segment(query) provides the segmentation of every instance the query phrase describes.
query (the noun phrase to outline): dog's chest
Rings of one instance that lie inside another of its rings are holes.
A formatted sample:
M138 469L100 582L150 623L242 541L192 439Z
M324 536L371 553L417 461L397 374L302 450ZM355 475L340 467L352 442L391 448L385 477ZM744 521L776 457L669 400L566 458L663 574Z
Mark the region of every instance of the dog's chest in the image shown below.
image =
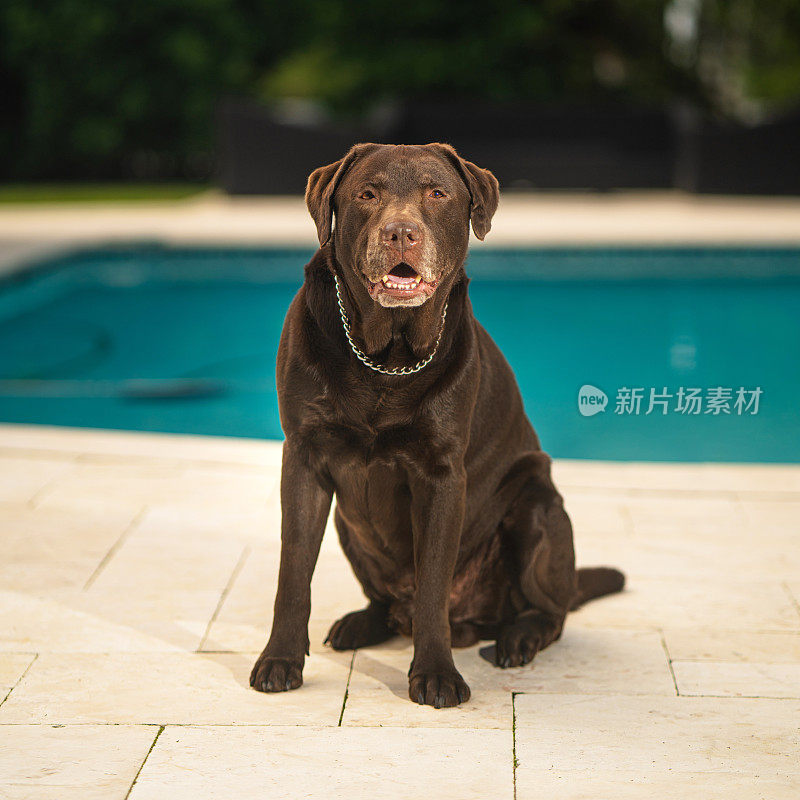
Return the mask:
M406 397L406 392L391 389L375 390L360 386L360 391L350 386L346 392L328 391L306 403L302 416L301 435L318 460L325 462L331 471L335 465L347 464L349 468L360 470L373 463L388 466L407 464L410 458L417 456L420 447L430 448L435 438L431 421L421 408L418 396Z
M303 437L309 449L310 461L332 480L338 503L350 523L384 539L410 534L411 493L409 487L409 475L419 471L422 463L436 458L439 440L434 420L422 409L418 396L411 400L398 390L372 391L350 391L346 394L327 393L310 402L304 414Z

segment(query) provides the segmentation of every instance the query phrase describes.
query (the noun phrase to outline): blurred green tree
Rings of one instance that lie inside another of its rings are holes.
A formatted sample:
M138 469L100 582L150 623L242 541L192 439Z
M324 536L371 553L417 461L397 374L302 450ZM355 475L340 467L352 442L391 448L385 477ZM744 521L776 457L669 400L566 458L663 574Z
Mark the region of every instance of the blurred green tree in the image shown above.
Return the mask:
M209 174L215 104L225 95L236 94L271 100L301 97L311 99L339 115L359 115L381 101L415 99L486 100L507 103L570 103L615 101L659 106L679 98L737 121L753 121L798 102L800 95L800 4L795 0L447 0L292 0L136 0L5 0L0 6L0 176L7 178L136 176L144 178Z
M671 54L674 61L696 80L709 106L721 116L743 122L753 122L797 104L800 99L800 4L795 0L672 0L667 7L666 20L671 36Z
M6 178L139 176L146 177L206 175L213 135L213 108L221 94L248 91L279 56L298 44L302 35L302 2L285 6L257 0L139 0L130 4L116 0L5 0L0 6L0 121L0 169Z
M447 0L405 0L401 7L391 0L352 3L317 0L313 3L315 26L304 46L291 52L269 73L261 87L264 97L291 96L321 97L337 111L358 111L379 100L420 96L481 98L502 102L528 102L575 101L616 97L659 103L679 87L689 89L689 84L665 56L663 22L664 0L462 0L456 4Z

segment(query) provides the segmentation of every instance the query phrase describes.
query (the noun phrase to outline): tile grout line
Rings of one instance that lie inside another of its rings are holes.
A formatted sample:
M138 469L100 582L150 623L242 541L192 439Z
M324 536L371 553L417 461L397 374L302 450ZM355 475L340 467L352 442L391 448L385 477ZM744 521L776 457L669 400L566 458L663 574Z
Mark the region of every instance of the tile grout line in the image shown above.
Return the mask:
M62 475L70 470L65 466L62 472L54 476L45 482L29 499L26 504L28 508L34 510L38 508L38 505L43 496L64 476ZM70 453L68 458L62 459L67 466L74 467L78 462L78 456L74 453Z
M210 634L212 627L218 616L227 598L251 551L250 545L245 545L230 576L223 589L217 604L208 622L203 635L195 651L196 653L205 652L203 648Z
M165 728L165 725L160 725L158 730L151 745L134 777L134 778L125 796L125 800L128 800L150 755L155 747L158 740Z
M516 708L515 704L516 696L521 692L515 692L511 691L512 717L512 768L513 796L514 800L517 800L517 773L518 761L516 751Z
M34 493L29 499L26 504L29 509L34 510L38 508L38 504L44 494L60 480L62 476L58 475L49 480Z
M149 509L147 505L143 506L109 549L87 580L82 589L84 592L88 590L119 549L133 530L137 527Z
M659 634L662 647L667 660L668 669L669 669L675 691L676 696L681 697L673 665L673 661L667 645L665 636L663 630L659 629Z
M800 602L791 589L789 585L786 581L782 581L781 585L787 595L790 602L797 612L800 617Z
M623 502L619 507L620 512L623 522L624 533L630 538L634 537L636 532L632 514L630 509L627 503Z
M342 727L343 719L349 694L349 688L357 650L354 650L352 655L348 673L342 705L338 721L337 727Z
M38 658L39 654L34 652L33 657L18 679L8 691L0 702L0 707L6 702L12 693L20 684L27 674L30 669Z

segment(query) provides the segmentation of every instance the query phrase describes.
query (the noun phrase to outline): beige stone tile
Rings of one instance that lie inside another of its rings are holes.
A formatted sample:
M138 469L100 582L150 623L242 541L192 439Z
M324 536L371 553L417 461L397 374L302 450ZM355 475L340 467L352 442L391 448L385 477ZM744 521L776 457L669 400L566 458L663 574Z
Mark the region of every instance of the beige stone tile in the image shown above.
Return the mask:
M753 633L736 630L715 630L695 631L690 629L668 628L663 631L668 650L672 659L686 661L752 662L764 664L791 663L800 664L800 633Z
M158 505L148 507L137 525L137 532L144 536L172 538L176 536L198 539L235 539L244 543L280 545L280 507L269 504L244 504L238 508L213 507L209 508L194 508Z
M408 639L398 638L385 645L356 652L343 719L344 726L389 726L405 728L490 728L511 730L513 720L510 691L503 684L502 672L481 659L476 647L453 651L456 667L470 687L471 699L458 707L437 709L412 702L408 695L408 670L414 653Z
M15 686L18 681L36 657L34 653L0 653L0 703L5 698L8 691Z
M15 454L2 450L2 438L0 438L0 503L28 503L46 486L70 469L70 461L62 458L44 458Z
M671 768L643 773L600 770L529 769L524 763L519 763L516 774L517 796L521 798L551 798L555 800L597 800L601 798L614 798L618 800L681 800L698 797L708 800L795 800L800 792L800 776L792 775L777 777L760 774L757 764L743 764L740 772L677 772Z
M54 455L119 457L123 461L136 458L181 460L205 463L227 463L260 466L280 466L282 442L229 437L217 437L90 429L80 429L61 427L2 424L0 428L0 446L18 451L29 451L31 455L50 453Z
M673 660L672 664L680 694L690 696L758 697L770 698L800 698L800 663L784 663L732 662L686 661Z
M745 522L736 498L680 495L676 496L652 495L644 497L628 497L625 507L630 515L634 533L651 536L661 534L694 536L721 533L729 536L745 528Z
M687 464L585 461L556 459L553 465L553 473L557 484L563 488L574 487L620 490L631 493L638 492L706 493L721 492L765 492L800 493L800 465L748 464Z
M187 507L194 509L237 510L248 505L255 507L266 504L277 476L271 471L244 472L236 469L201 469L188 465L180 466L156 463L136 464L110 462L101 464L83 463L75 466L37 495L37 506L43 508L90 509L114 507L168 506Z
M796 464L715 464L715 471L720 477L718 486L712 487L724 490L733 488L742 494L755 493L791 493L796 494L800 493L800 467Z
M797 536L780 527L762 529L757 536L737 502L725 499L648 497L629 499L624 506L631 516L632 535L626 537L610 532L597 532L590 528L576 529L576 546L579 564L612 562L634 577L687 577L718 579L733 575L751 579L777 578L800 573L800 548L796 547ZM791 504L771 503L778 506Z
M280 551L279 546L252 548L210 628L207 639L203 646L203 650L257 653L263 649L270 629L278 575ZM312 646L316 643L312 637Z
M0 796L8 800L124 800L140 766L144 760L158 731L158 727L138 726L79 726L53 727L49 725L0 725Z
M185 533L178 528L171 537L143 534L136 530L129 534L94 579L87 592L125 594L134 591L147 591L148 587L163 587L170 590L202 591L207 590L222 591L244 550L242 543L234 539L193 537L191 531Z
M408 670L414 651L408 640L399 638L382 646L358 651L354 663L343 721L344 725L394 725L404 727L490 727L506 729L511 723L511 692L525 692L648 695L675 695L675 688L659 634L652 631L634 631L571 629L568 625L561 639L539 654L529 666L512 669L499 669L478 653L490 644L452 651L456 665L473 693L469 702L457 708L440 710L424 708L408 703Z
M624 772L640 775L689 772L750 773L755 770L764 777L800 773L800 762L796 757L800 739L797 723L800 713L800 701L702 698L692 697L629 697L519 694L515 697L517 757L526 770L539 771Z
M615 629L592 629L572 627L569 618L561 639L537 655L531 665L516 669L503 670L502 685L513 692L528 692L645 695L675 695L675 689L659 633L653 631L634 631Z
M800 630L800 618L782 586L778 582L722 580L662 579L643 577L629 580L623 593L602 598L589 603L570 616L568 623L574 626L640 628L678 628L743 630L750 632L775 632Z
M144 586L140 589L121 591L67 592L57 596L39 597L22 592L0 592L0 651L71 652L129 652L194 651L199 645L220 598L220 592L215 590L195 591L174 590L167 587Z
M315 654L306 661L303 687L295 691L273 694L257 692L249 687L248 680L254 659L251 655L229 654L135 653L93 654L41 654L0 710L0 724L17 723L69 724L74 723L163 724L338 725L351 659L350 655L329 652L323 655Z
M254 547L225 600L212 626L204 650L230 650L238 652L261 652L272 624L272 614L276 591L280 554L280 549L277 545L273 547ZM312 582L312 609L309 629L312 651L323 652L322 643L330 627L336 619L351 611L366 606L366 600L346 560L338 548L321 552Z
M119 509L72 511L5 507L0 510L3 544L3 557L0 563L0 585L5 589L16 589L32 592L53 592L69 588L81 588L90 577L103 558L131 524L135 515L131 509Z
M791 543L773 540L754 547L752 535L744 532L720 531L712 534L705 530L686 530L650 532L637 532L633 537L576 534L576 552L579 565L612 564L620 568L634 581L640 578L681 578L701 580L726 580L732 575L754 580L774 580L779 577L800 573L800 548Z
M148 504L160 500L168 501L186 470L185 465L127 462L121 460L96 464L76 463L55 482L50 484L37 498L37 507L45 509L78 509L120 506L140 508Z
M800 580L789 580L784 583L784 588L791 603L794 607L800 619Z
M511 732L507 731L352 728L165 728L131 792L131 800L196 800L228 800L232 797L268 797L272 800L366 798L373 800L419 797L482 800L487 797L509 800L513 797Z
M321 547L321 553L329 553L343 556L343 553L333 519L334 518L336 501L334 497L329 516L326 526ZM278 496L275 508L280 516L280 503Z
M611 496L594 496L581 491L565 492L565 508L571 520L575 537L585 536L599 539L610 535L614 537L625 538L629 536L631 528L629 515L625 507L627 497L618 493Z
M762 542L763 538L783 534L783 538L796 544L800 538L800 499L791 502L772 500L768 501L764 500L758 501L742 499L741 508L750 528L758 537L757 541Z

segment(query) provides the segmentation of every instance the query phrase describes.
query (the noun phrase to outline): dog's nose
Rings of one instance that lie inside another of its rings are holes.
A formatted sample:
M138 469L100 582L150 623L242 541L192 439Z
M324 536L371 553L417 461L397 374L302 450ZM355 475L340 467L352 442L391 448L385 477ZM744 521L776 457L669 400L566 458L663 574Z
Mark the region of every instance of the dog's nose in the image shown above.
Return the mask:
M411 248L418 244L422 238L422 233L418 225L408 220L395 220L386 223L381 230L381 238L384 244L401 252Z

